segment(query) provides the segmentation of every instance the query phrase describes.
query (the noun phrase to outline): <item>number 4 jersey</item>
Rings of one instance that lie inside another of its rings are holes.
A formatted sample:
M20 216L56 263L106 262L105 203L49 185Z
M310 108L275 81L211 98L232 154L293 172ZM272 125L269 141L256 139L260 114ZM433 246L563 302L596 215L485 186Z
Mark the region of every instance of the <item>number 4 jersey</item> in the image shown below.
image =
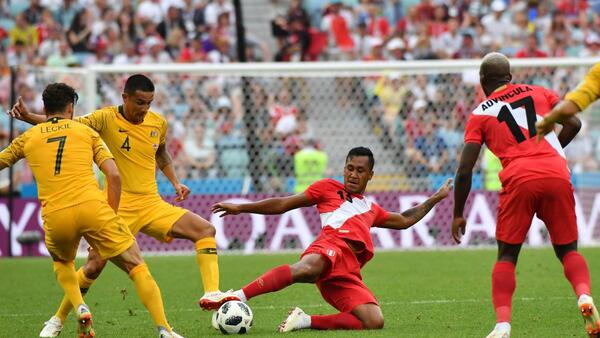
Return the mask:
M105 197L99 188L91 163L95 162L99 167L105 160L113 158L111 153L107 150L98 133L84 125L69 119L60 119L55 117L46 122L34 126L15 139L11 144L0 153L0 162L8 166L12 165L21 158L26 158L37 182L39 199L45 213L73 206L88 201L95 200L106 201Z
M564 152L557 137L554 132L547 134L541 142L537 142L535 125L536 121L541 120L561 100L554 92L539 86L519 84L508 84L504 89L493 93L472 112L467 123L465 130L464 143L485 144L501 161L503 169L499 174L503 187L525 181L552 177L570 180L570 175Z

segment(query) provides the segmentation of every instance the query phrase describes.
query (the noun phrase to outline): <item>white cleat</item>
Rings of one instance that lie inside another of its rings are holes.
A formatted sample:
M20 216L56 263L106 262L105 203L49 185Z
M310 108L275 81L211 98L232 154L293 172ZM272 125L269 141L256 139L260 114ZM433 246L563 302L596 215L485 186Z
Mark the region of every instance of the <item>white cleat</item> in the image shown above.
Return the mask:
M298 307L296 307L290 311L287 318L279 325L278 330L280 332L289 332L303 329L311 327L306 323L310 323L310 318L303 310Z
M240 298L231 290L225 292L217 291L205 293L200 299L199 302L200 307L205 310L217 310L225 303L229 301L240 301Z
M578 305L582 314L587 333L590 338L595 338L600 337L600 316L594 304L592 297L586 295L582 295L578 301Z
M510 329L506 330L499 329L495 329L485 338L510 338Z
M44 323L44 326L39 335L39 337L44 338L57 337L61 332L63 328L63 326L62 322L59 317L54 316Z
M159 330L159 338L185 338L174 331L169 331L166 329L161 327Z

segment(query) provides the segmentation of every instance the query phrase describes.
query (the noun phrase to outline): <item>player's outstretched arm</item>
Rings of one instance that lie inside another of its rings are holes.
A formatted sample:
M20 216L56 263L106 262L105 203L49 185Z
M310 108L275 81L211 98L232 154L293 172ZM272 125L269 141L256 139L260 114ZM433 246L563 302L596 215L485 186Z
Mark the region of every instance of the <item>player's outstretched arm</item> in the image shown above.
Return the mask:
M219 216L222 217L229 215L236 215L242 213L273 214L281 214L293 209L315 205L315 202L310 200L305 193L301 193L295 195L284 197L270 198L255 202L242 204L224 203L218 203L213 205L211 209L213 213L223 213Z
M113 159L106 159L101 163L100 168L106 178L108 202L112 209L117 213L119 208L121 189L121 180L119 172L115 162Z
M568 100L563 100L552 109L551 113L546 115L542 120L536 122L537 140L540 141L545 135L554 130L555 123L563 123L563 121L567 122L570 118L575 116L581 109L572 101Z
M46 118L44 115L36 114L29 111L22 98L19 96L17 101L10 111L8 111L8 114L13 117L18 119L29 123L35 125L39 123L45 122Z
M456 243L460 243L460 236L465 233L466 226L466 222L463 216L464 208L467 199L471 189L472 177L472 172L480 152L481 145L477 143L466 143L461 154L461 157L455 178L454 199L454 213L452 225L452 234Z
M561 121L563 122L559 122L563 127L558 135L558 139L560 143L562 148L565 148L575 137L580 130L582 125L581 120L575 116L571 116Z
M452 187L452 179L448 179L429 199L418 205L401 213L389 213L389 219L383 224L377 226L379 227L399 230L408 228L415 224L419 221L438 203L447 197Z

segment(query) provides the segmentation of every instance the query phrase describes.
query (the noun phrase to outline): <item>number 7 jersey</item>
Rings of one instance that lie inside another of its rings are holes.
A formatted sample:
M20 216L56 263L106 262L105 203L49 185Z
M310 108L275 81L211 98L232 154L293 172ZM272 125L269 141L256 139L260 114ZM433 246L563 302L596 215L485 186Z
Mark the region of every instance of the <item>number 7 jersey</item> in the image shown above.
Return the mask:
M503 89L493 93L472 112L465 127L464 143L470 143L485 144L501 161L503 170L498 174L503 187L525 181L550 177L566 179L570 181L570 174L567 164L565 155L556 134L552 132L546 135L542 141L537 142L536 135L535 123L549 113L553 107L561 100L553 91L539 86L520 84L509 84Z
M34 126L12 141L10 145L0 153L0 162L8 166L25 157L32 170L38 186L38 195L45 214L92 200L107 201L99 187L92 166L94 161L99 167L105 160L113 158L98 134L86 126L69 119L60 119L55 117L46 122Z

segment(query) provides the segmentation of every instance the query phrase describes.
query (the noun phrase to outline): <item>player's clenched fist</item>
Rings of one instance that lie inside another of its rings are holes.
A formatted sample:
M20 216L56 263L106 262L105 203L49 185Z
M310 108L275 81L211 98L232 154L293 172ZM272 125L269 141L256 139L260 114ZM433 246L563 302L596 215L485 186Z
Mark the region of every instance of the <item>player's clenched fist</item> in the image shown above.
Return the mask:
M241 212L239 206L240 205L229 203L218 203L214 205L211 207L212 213L222 213L219 217L223 217L227 215L236 215L240 213Z
M176 201L182 201L186 199L189 195L191 191L186 185L180 183L173 186L175 187L177 198L176 196Z
M29 114L28 108L26 106L21 96L19 96L16 103L14 104L12 108L8 113L13 117L18 119L22 119L26 118Z
M452 235L456 243L459 244L461 243L460 238L465 234L466 224L466 220L462 217L454 217L452 224Z

